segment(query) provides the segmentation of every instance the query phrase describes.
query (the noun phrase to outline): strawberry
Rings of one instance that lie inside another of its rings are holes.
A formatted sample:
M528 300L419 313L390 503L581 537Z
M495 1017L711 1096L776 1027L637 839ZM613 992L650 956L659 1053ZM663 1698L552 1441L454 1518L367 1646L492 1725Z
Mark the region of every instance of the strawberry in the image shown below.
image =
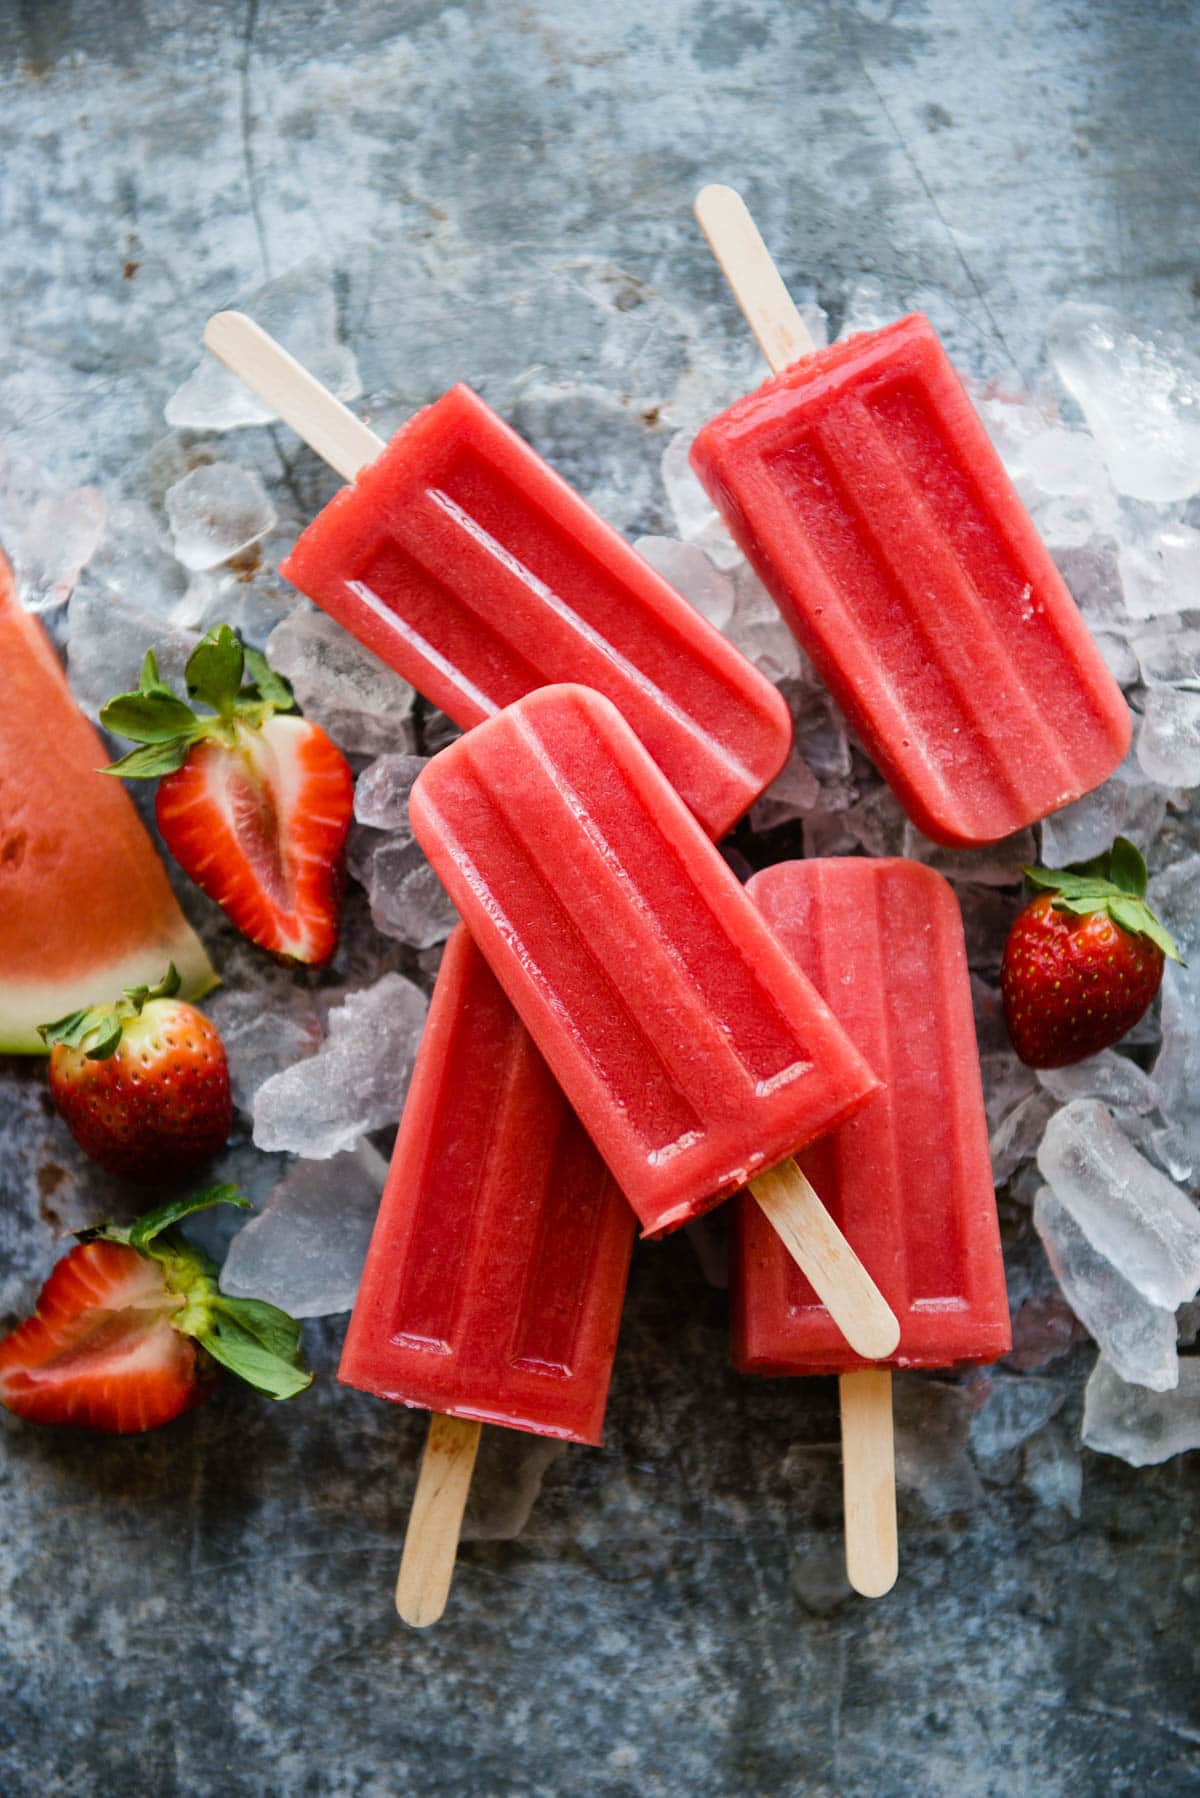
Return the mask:
M306 1389L312 1378L302 1366L299 1324L263 1301L229 1298L219 1292L214 1263L173 1227L184 1215L217 1203L248 1204L233 1187L217 1187L156 1209L128 1228L106 1226L91 1232L57 1264L40 1292L34 1314L0 1341L0 1404L34 1422L78 1425L111 1433L130 1433L158 1427L205 1401L225 1366L274 1399L289 1398Z
M291 689L256 650L245 646L228 626L218 626L200 641L187 663L185 678L189 697L213 708L199 714L161 682L153 650L146 654L137 691L114 696L100 713L105 727L140 744L109 770L125 778L162 778L155 800L159 831L180 865L250 939L283 958L316 966L328 960L336 946L342 882L342 857L351 816L353 777L346 759L318 726L295 715Z
M214 1155L227 1140L232 1120L230 1081L224 1046L215 1028L196 1008L175 998L181 981L173 964L160 986L129 988L118 1002L81 1010L40 1029L50 1048L49 1086L55 1105L83 1150L115 1176L148 1182L188 1172Z
M1080 1061L1121 1039L1147 1010L1161 982L1165 958L1180 959L1177 947L1145 901L1147 870L1143 856L1129 840L1119 836L1110 851L1092 861L1062 870L1025 868L1029 882L1044 890L1022 910L1012 926L1002 958L1001 985L1006 1024L1017 1055L1029 1066L1047 1069Z

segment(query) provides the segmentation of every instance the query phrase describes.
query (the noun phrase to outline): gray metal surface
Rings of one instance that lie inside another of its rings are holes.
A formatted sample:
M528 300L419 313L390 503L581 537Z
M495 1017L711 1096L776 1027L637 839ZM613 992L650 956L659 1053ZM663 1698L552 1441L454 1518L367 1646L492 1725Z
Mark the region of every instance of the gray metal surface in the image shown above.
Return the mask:
M0 206L4 220L0 414L5 441L80 479L109 479L163 436L162 404L193 363L204 317L308 254L329 258L366 385L399 414L462 375L479 386L627 531L662 527L657 463L668 425L748 384L757 365L688 210L702 179L742 185L793 287L837 314L852 283L870 274L896 304L925 306L964 366L1037 378L1047 317L1063 296L1103 299L1157 325L1195 328L1198 13L1192 4L770 3L276 1L29 0L0 13ZM423 1636L398 1626L389 1595L425 1422L334 1385L339 1321L309 1328L322 1381L302 1404L280 1409L233 1391L158 1436L116 1443L34 1432L0 1413L0 1792L25 1794L770 1793L1086 1794L1200 1790L1196 1631L1198 1458L1141 1471L1085 1454L1081 1514L1043 1501L1020 1449L978 1466L967 1489L904 1491L902 1580L880 1604L851 1600L839 1584L840 1497L833 1384L740 1381L726 1366L724 1301L680 1238L638 1252L603 1450L558 1458L519 1540L466 1543L447 1620ZM54 1153L33 1073L0 1083L0 1325L28 1298L52 1259L44 1166ZM965 1428L970 1395L938 1385L910 1426L915 1453ZM1064 1443L1077 1426L1084 1348L1040 1373ZM278 433L279 481L308 509L331 491L332 479Z

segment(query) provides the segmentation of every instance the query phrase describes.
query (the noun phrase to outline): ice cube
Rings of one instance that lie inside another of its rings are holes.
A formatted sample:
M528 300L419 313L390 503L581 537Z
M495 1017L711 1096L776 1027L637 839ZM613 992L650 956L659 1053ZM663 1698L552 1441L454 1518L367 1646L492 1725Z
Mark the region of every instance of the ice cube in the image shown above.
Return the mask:
M895 1468L898 1489L919 1498L926 1514L938 1518L973 1509L982 1495L979 1478L967 1454L971 1416L971 1400L965 1388L919 1374L898 1374L893 1381Z
M1077 1099L1056 1113L1047 1126L1036 1160L1043 1176L1091 1244L1151 1303L1171 1310L1200 1292L1200 1215L1187 1197L1135 1150L1102 1102Z
M285 974L263 973L256 978L252 989L231 987L219 989L206 1006L225 1044L234 1100L239 1110L250 1114L258 1088L268 1079L317 1051L323 1034L314 996Z
M734 610L724 633L728 639L774 683L799 676L803 666L800 650L774 603L748 564L743 563L733 570Z
M1052 1293L1027 1297L1012 1312L1013 1348L1005 1359L1006 1365L1020 1371L1038 1370L1063 1357L1079 1342L1088 1339L1088 1333L1058 1290Z
M34 612L47 612L65 604L103 536L107 508L101 493L93 486L64 488L29 459L0 451L0 542L12 566L23 607Z
M1021 1101L991 1130L990 1146L994 1183L998 1187L1008 1181L1022 1164L1034 1157L1048 1122L1055 1110L1054 1100L1045 1091L1035 1090Z
M727 575L721 572L695 544L681 542L671 537L648 536L635 539L634 548L716 629L724 631L731 622L734 608L734 588Z
M1200 963L1193 961L1187 969L1168 962L1164 975L1161 1014L1162 1047L1154 1064L1153 1079L1162 1115L1168 1126L1167 1140L1156 1143L1156 1155L1183 1179L1200 1160Z
M1133 1466L1156 1465L1178 1454L1200 1447L1200 1358L1182 1357L1179 1363L1179 1384L1168 1392L1154 1392L1144 1386L1124 1382L1104 1359L1099 1359L1086 1387L1082 1439L1086 1447L1121 1459Z
M1151 688L1146 696L1143 718L1137 739L1137 756L1142 767L1152 779L1165 785L1189 787L1200 783L1200 693L1173 688Z
M1161 685L1200 690L1200 630L1165 630L1158 628L1139 635L1133 640L1142 680L1148 685ZM1196 603L1200 606L1200 582L1197 583Z
M1200 854L1193 854L1177 861L1152 877L1149 889L1150 901L1160 919L1176 939L1185 960L1200 959Z
M367 889L373 923L381 933L420 949L429 948L445 940L457 921L457 912L419 846L406 831L400 831L357 853L351 870Z
M869 855L888 857L901 855L909 822L890 789L881 785L867 794L845 813L845 824Z
M661 473L668 504L681 537L686 543L712 530L722 530L719 516L690 466L689 453L695 434L691 429L681 431L671 438L662 454Z
M269 532L276 522L276 512L258 474L231 462L216 462L197 467L167 490L165 504L178 560L190 570L207 570L223 564Z
M1177 522L1137 531L1118 550L1118 565L1126 610L1136 619L1151 619L1193 610L1200 604L1200 530Z
M1143 500L1164 503L1185 499L1200 489L1200 370L1182 343L1138 335L1116 310L1105 307L1068 302L1059 307L1051 322L1048 339L1051 358L1060 380L1080 405L1119 492Z
M189 579L173 552L172 540L159 511L140 498L118 500L109 505L106 529L86 569L88 583L98 583L124 604L161 619L184 624L181 612Z
M220 1276L221 1289L232 1296L258 1298L274 1304L300 1319L350 1311L354 1303L377 1210L386 1166L381 1157L365 1163L357 1152L344 1152L325 1160L296 1162L271 1193L263 1212L249 1221L233 1239Z
M1095 1340L1105 1358L1124 1380L1162 1391L1174 1387L1179 1379L1174 1312L1149 1302L1089 1240L1068 1209L1049 1187L1042 1187L1034 1202L1034 1224L1067 1302Z
M1034 1152L1040 1133L1029 1142L1030 1133L1038 1130L1037 1117L1042 1115L1043 1107L1032 1107L1018 1120L1012 1115L1021 1104L1038 1091L1034 1076L1009 1047L981 1052L980 1061L986 1114L989 1127L994 1136L993 1154L995 1166L1004 1171L995 1178L997 1184L1010 1177L1020 1163Z
M307 716L320 725L344 751L376 755L389 750L407 750L413 746L412 711L415 697L413 688L325 613L299 606L272 632L265 649L269 662L290 681L297 700Z
M1116 1109L1142 1114L1153 1110L1158 1100L1155 1083L1135 1062L1111 1049L1106 1049L1083 1061L1060 1068L1040 1070L1037 1077L1042 1086L1062 1104L1084 1098L1097 1099Z
M411 981L392 971L370 987L349 995L330 1015L326 1037L317 1053L266 1080L253 1099L254 1141L263 1150L285 1150L310 1159L326 1159L357 1144L364 1134L398 1120L427 1007L426 997Z
M385 754L375 761L360 775L355 787L354 806L355 818L361 824L380 830L410 835L408 806L412 787L430 758L408 754Z
M819 805L822 790L820 783L794 743L783 768L752 809L750 816L751 827L756 833L772 829L782 824L804 817Z
M1127 805L1128 789L1120 778L1114 777L1066 808L1044 819L1040 825L1042 865L1055 868L1090 859L1108 849L1124 826Z
M994 1371L987 1376L987 1394L984 1402L972 1418L970 1432L971 1447L976 1460L986 1464L1000 1461L1025 1443L1047 1424L1066 1402L1067 1388L1054 1379Z
M105 502L96 488L85 487L43 497L27 516L15 552L21 598L26 608L38 612L50 610L66 603L103 534L106 515Z
M325 264L310 260L264 285L244 299L243 309L290 352L321 383L343 401L353 400L363 393L357 363L351 350L339 341L334 273ZM178 429L221 431L270 422L278 415L211 356L207 354L166 404L166 422Z
M1020 885L1023 868L1036 860L1036 845L1032 829L1025 828L993 844L970 850L955 849L934 843L906 819L901 853L908 858L920 861L935 869L951 881L998 886Z
M198 639L195 633L170 625L159 616L147 614L121 602L114 595L85 583L72 595L67 616L68 679L78 704L95 720L106 701L118 693L135 688L146 650L155 648L162 678L182 692L185 664Z

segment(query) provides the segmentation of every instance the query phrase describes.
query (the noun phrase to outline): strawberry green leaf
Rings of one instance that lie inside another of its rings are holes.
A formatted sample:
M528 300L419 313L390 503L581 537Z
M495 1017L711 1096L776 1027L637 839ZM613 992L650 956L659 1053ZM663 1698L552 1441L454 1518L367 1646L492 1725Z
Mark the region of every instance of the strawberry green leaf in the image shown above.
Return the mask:
M119 1045L122 1032L122 1021L117 1006L103 1005L84 1009L40 1028L40 1033L48 1046L63 1046L81 1051L91 1060L110 1059Z
M209 632L194 649L186 665L185 680L189 695L202 701L220 715L227 716L232 713L241 688L244 665L244 651L241 641L229 625L222 624Z
M1148 873L1145 860L1138 848L1127 838L1118 836L1109 855L1109 876L1115 885L1135 898L1142 898L1146 892Z
M220 1204L230 1204L242 1209L250 1209L250 1202L235 1186L219 1183L187 1196L174 1198L144 1214L129 1229L124 1239L139 1252L153 1254L152 1244L156 1238L187 1216Z
M277 711L294 710L296 703L289 682L270 667L264 655L248 645L244 652L247 678L261 700Z
M251 1298L232 1298L222 1295L216 1302L216 1310L232 1319L252 1335L267 1352L293 1365L298 1365L301 1353L301 1327L298 1321L277 1307L265 1301Z
M145 653L139 679L138 692L143 695L152 696L164 695L171 698L175 697L168 686L162 681L159 671L155 652L152 647Z
M292 1398L312 1385L313 1375L265 1345L259 1333L261 1322L252 1327L239 1312L232 1311L226 1302L216 1310L211 1326L197 1338L214 1359L258 1390L277 1400Z
M165 690L127 693L115 696L101 709L100 720L105 728L115 734L143 744L167 743L194 733L197 725L196 715L188 705Z
M189 739L176 737L175 741L143 745L99 771L125 778L158 778L178 770L186 761L190 746Z

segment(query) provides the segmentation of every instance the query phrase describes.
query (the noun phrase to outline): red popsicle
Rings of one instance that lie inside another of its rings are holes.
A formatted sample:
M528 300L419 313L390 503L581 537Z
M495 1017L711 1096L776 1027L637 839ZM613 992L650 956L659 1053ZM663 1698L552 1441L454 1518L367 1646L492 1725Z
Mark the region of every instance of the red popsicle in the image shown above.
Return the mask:
M828 1217L786 1157L855 1112L875 1089L876 1079L823 1002L768 931L736 879L610 703L582 686L541 688L435 756L413 788L410 810L414 830L475 938L650 1236L676 1229L748 1181L775 1218L787 1211L788 1196L808 1208L791 1236L814 1278L851 1281L864 1308L867 1344L895 1341L896 1324L840 1237L828 1238Z
M1122 760L1130 743L1130 712L927 319L918 314L815 353L741 201L726 188L709 188L697 202L698 215L777 375L703 428L691 450L692 465L733 535L914 823L935 841L967 847L992 842L1068 804L1104 781Z
M720 837L768 786L789 754L791 719L776 689L563 481L469 388L461 384L413 417L385 446L248 319L228 312L209 321L206 344L351 481L302 534L281 572L461 726L469 729L522 695L545 684L576 680L610 697L708 832Z
M464 927L450 937L441 965L339 1371L342 1382L435 1414L397 1598L409 1622L433 1622L445 1597L480 1423L489 1423L584 1443L599 1442L635 1226L634 1216ZM442 1558L430 1557L430 1492L441 1490L448 1465L458 1468L459 1511L436 1510Z
M853 1119L803 1152L803 1166L901 1322L900 1344L874 1367L942 1367L994 1360L1012 1348L1010 1326L961 916L952 889L936 871L910 861L852 858L779 864L754 875L746 889L776 936L826 999L854 1043L878 1070L885 1087ZM733 1360L740 1371L764 1374L842 1374L849 1546L854 1550L850 1502L859 1503L858 1468L846 1416L858 1401L883 1414L890 1439L890 1383L887 1374L855 1372L872 1365L848 1346L817 1296L753 1205L743 1199L738 1206L731 1298Z

